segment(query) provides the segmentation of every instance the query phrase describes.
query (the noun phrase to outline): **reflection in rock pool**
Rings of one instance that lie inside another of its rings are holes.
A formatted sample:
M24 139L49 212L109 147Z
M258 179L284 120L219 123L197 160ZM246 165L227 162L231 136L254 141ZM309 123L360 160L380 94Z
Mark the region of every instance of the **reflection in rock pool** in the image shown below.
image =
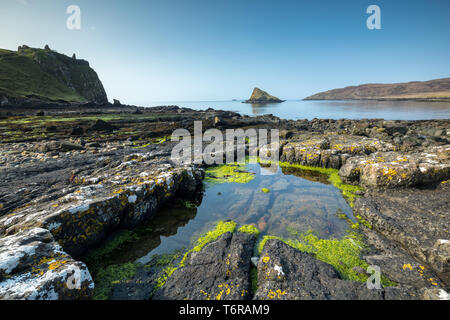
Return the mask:
M147 263L154 254L163 254L190 247L195 238L213 228L217 221L230 219L236 221L238 225L253 224L261 231L261 235L269 234L289 238L294 234L313 230L320 238L341 237L345 235L348 225L346 221L339 218L338 214L344 213L353 220L351 209L342 196L340 191L329 183L326 176L317 172L287 167L273 169L267 168L259 164L251 164L246 165L246 170L254 173L254 178L245 183L228 182L222 183L216 183L206 180L203 195L199 205L195 208L195 201L179 201L163 208L160 212L145 228L148 232L143 232L138 241L129 245L121 257L122 262L129 261L134 258L143 263Z
M114 234L104 244L88 253L84 259L87 264L96 284L94 295L94 299L149 299L178 265L183 254L192 247L198 237L215 228L218 221L229 220L235 221L238 227L245 225L252 225L260 231L261 238L265 235L277 236L285 239L298 238L298 234L311 230L321 238L342 238L349 228L348 220L354 221L351 209L343 197L340 190L327 181L332 177L319 172L325 170L303 170L294 165L270 166L254 163L208 168L203 190L188 199L174 199L164 207L147 223L132 230L120 230ZM348 219L342 219L345 214Z

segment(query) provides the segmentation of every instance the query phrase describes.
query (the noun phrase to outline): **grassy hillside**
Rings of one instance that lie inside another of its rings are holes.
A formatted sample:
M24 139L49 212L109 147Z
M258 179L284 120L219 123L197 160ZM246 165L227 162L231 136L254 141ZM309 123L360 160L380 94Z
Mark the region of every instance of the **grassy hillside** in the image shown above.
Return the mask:
M0 97L5 96L10 100L18 101L18 102L29 99L46 102L83 103L90 101L100 103L107 102L106 94L100 81L95 71L91 69L86 61L74 59L50 50L28 48L24 48L17 51L12 51L0 49Z
M401 100L428 100L445 101L450 100L450 78L442 78L444 79L439 79L421 82L417 81L405 83L383 84L365 84L357 86L353 86L321 92L304 99L307 100L347 100L354 99Z

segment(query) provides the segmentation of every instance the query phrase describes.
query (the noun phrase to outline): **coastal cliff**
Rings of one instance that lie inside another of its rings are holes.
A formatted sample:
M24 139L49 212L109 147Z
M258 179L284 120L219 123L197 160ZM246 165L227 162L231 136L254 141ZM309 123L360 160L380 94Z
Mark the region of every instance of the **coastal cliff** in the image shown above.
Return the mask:
M100 105L108 103L106 92L97 74L90 66L88 61L76 58L75 54L71 57L59 53L46 46L45 49L31 48L25 45L19 47L17 51L0 49L0 107L17 106L26 106L30 107L43 105L52 106L82 104L90 103Z

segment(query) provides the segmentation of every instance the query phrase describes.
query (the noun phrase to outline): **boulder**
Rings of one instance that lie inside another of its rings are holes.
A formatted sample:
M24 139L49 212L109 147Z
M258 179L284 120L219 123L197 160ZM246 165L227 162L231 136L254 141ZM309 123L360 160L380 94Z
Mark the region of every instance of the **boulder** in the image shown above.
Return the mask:
M116 127L100 119L98 119L95 123L90 129L94 131L105 131L110 132L115 130L116 128Z
M264 300L371 300L396 299L418 299L419 295L416 289L409 287L390 287L378 289L368 289L367 284L348 280L343 280L333 266L318 260L308 253L301 252L276 239L272 239L267 241L262 251L258 265L258 288L253 299Z
M256 238L254 235L239 232L234 234L227 232L214 241L208 244L199 252L190 253L184 266L176 270L161 289L154 295L153 299L158 300L174 299L181 300L185 299L192 300L242 300L249 299L251 290L250 277L250 269L251 259Z
M38 227L48 229L68 254L79 256L91 247L100 243L113 230L119 226L126 227L134 227L157 212L161 205L176 194L191 193L195 191L203 178L203 170L190 167L169 168L160 164L155 165L151 163L152 154L140 156L140 161L119 162L113 169L109 168L102 176L85 176L79 175L71 178L73 184L80 184L78 188L70 188L58 198L51 197L18 210L11 216L6 215L0 218L0 234L11 235L25 229Z
M347 183L358 184L366 187L377 188L385 188L408 187L419 185L433 184L450 179L449 146L434 147L425 152L408 153L396 152L377 152L367 156L350 157L340 169L339 174L343 181Z
M83 135L84 131L80 126L76 126L72 129L71 134L73 136L78 136Z
M380 150L387 151L395 148L392 144L381 141L377 139L357 136L330 134L326 136L314 134L305 134L294 137L298 141L291 140L282 147L282 151L280 157L280 161L286 161L292 163L298 163L307 166L313 166L339 169L351 156L362 155L367 155Z
M87 299L91 298L94 286L91 276L84 263L76 261L64 252L48 230L40 228L34 228L0 239L0 299L7 300L25 299L30 300L46 300Z

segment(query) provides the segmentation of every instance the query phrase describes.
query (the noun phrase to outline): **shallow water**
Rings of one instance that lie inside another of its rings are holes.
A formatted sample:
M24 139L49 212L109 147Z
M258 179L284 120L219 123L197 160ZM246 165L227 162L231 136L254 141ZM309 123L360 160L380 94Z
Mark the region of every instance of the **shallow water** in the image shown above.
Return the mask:
M327 177L316 172L289 168L277 168L271 172L257 164L248 164L247 169L255 174L255 178L246 184L236 183L206 184L201 201L197 208L183 205L182 201L166 206L139 232L142 236L122 253L118 262L123 262L137 259L142 263L147 263L154 254L170 253L183 248L188 248L198 236L214 228L216 221L230 219L236 221L239 226L246 224L255 224L263 235L268 234L289 238L295 234L312 230L322 238L339 238L345 235L349 224L344 220L337 217L337 213L344 213L353 220L352 211L337 188L328 183ZM262 192L262 188L270 189L268 193Z
M218 109L237 112L243 115L255 116L256 115L271 114L284 119L306 119L310 120L314 118L327 119L349 119L382 118L388 120L415 120L446 119L450 118L450 102L425 102L403 101L316 101L288 100L282 103L268 104L263 105L242 103L242 101L191 101L187 102L179 101L171 101L149 102L141 104L147 106L176 105L180 107L186 107L198 110L204 110L208 108Z

